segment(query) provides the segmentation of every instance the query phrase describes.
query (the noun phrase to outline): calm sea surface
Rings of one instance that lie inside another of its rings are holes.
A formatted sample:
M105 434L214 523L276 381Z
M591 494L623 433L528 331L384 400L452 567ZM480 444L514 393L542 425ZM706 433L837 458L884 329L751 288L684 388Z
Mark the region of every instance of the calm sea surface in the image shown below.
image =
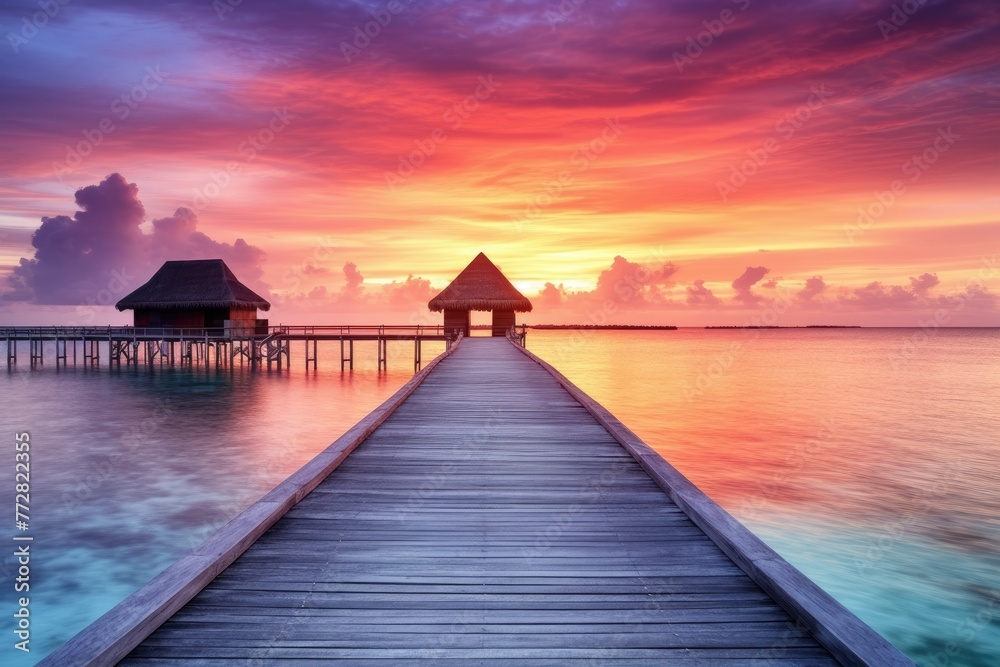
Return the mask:
M997 665L1000 650L1000 330L943 330L931 336L914 330L684 330L627 332L530 331L528 345L607 407L704 490L793 563L916 660L925 665ZM412 347L390 345L390 372L375 372L375 350L359 346L355 373L340 374L336 349L320 350L320 371L303 371L300 349L293 349L293 369L282 373L172 369L27 369L0 372L0 427L8 445L8 482L0 482L0 501L13 508L14 433L31 433L31 520L31 554L31 654L14 650L15 564L10 554L0 562L0 665L31 665L135 590L315 454L411 378ZM13 516L0 535L13 552Z

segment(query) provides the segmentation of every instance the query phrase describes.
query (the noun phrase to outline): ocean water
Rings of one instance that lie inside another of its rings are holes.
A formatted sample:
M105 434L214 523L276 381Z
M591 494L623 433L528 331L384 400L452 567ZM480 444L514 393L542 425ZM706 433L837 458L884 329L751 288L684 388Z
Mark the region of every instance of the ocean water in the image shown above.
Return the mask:
M985 667L1000 663L1000 329L949 329L932 334L912 329L821 329L721 330L681 329L677 331L617 332L530 331L527 345L610 410L696 484L786 558L921 665Z
M319 370L305 371L302 345L292 347L292 367L281 372L236 367L230 371L161 367L89 369L81 365L57 369L51 360L35 371L28 368L25 343L21 344L21 362L13 372L0 371L0 429L7 465L0 484L0 500L11 514L0 532L5 557L0 562L0 666L33 665L163 570L302 465L387 398L413 375L413 343L388 343L389 369L377 371L375 342L355 344L355 371L340 373L339 345L319 343ZM15 649L14 614L17 610L15 547L13 535L30 535L30 655ZM15 529L15 433L30 433L31 494L28 532ZM428 361L443 350L443 343L425 343L423 358Z
M996 665L1000 654L1000 395L1000 330L942 330L934 334L902 329L680 330L672 331L583 332L530 330L527 345L600 401L697 484L798 567L922 665ZM152 369L20 368L0 372L0 429L8 443L8 482L0 484L0 501L14 506L14 435L25 430L31 437L31 518L28 532L5 527L0 536L8 545L0 565L0 665L31 665L123 599L331 442L412 376L412 346L390 344L390 371L376 372L374 346L359 346L355 372L341 374L335 348L321 348L319 371L303 371L301 350L295 348L290 371ZM31 535L31 654L14 650L13 613L16 609L14 535Z

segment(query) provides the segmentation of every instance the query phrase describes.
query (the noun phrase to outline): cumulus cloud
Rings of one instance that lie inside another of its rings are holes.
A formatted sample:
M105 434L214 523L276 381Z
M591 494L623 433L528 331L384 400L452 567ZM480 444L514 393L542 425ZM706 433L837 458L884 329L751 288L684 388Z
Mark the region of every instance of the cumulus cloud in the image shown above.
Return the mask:
M71 217L63 215L42 218L42 223L32 236L32 246L36 249L33 259L22 258L8 279L13 291L5 296L9 299L26 300L49 305L85 303L111 280L113 271L131 273L143 259L143 236L139 228L146 212L137 197L138 188L117 174L113 174L99 184L82 188L75 193L76 204L82 208Z
M534 300L540 308L557 308L561 306L566 298L567 294L563 284L556 285L551 282L546 282Z
M686 304L693 306L718 306L722 304L722 300L715 296L709 288L705 287L703 280L696 280L693 284L686 287Z
M630 261L620 255L615 257L610 268L602 271L598 278L596 287L592 295L601 301L609 299L622 306L639 306L662 301L662 297L658 292L657 287L671 284L672 278L680 268L671 262L647 266L642 264Z
M263 272L262 265L266 254L260 249L247 243L242 239L238 239L232 244L216 241L197 229L198 223L197 215L188 208L182 207L176 210L173 216L154 220L152 234L145 240L149 247L149 261L157 268L165 261L175 259L207 259L222 258L240 280L254 287L263 289L262 296L267 290L262 281Z
M285 297L284 304L293 308L309 302L313 307L327 308L340 313L365 314L379 309L392 311L426 309L426 304L439 291L432 287L431 282L427 279L410 275L403 281L396 280L380 284L368 284L355 262L347 261L342 268L343 282L339 289L332 291L323 285L315 287L306 294L295 294Z
M932 289L937 286L940 282L936 274L925 273L916 278L910 277L911 288L914 293L922 296L927 294Z
M137 287L166 260L222 258L239 278L266 297L269 291L262 281L264 252L240 239L232 244L217 242L198 230L197 216L187 208L178 208L173 216L154 220L152 234L144 234L140 227L146 214L135 183L128 183L119 173L113 173L100 183L82 188L75 193L75 202L81 208L71 217L64 215L45 217L31 239L35 252L32 259L22 258L8 278L9 291L4 295L5 299L52 305L77 305L89 302L117 276L129 290Z
M771 270L762 266L757 267L747 267L742 275L732 282L732 287L736 293L734 299L743 304L752 306L758 304L762 298L752 292L752 287L766 276Z
M801 304L813 306L818 305L816 300L822 296L826 290L827 286L822 276L814 276L806 280L805 286L795 295Z
M537 294L528 295L535 306L543 310L563 309L569 311L589 312L607 308L620 308L637 310L646 307L663 306L669 299L669 288L674 285L673 277L680 269L673 262L660 262L645 264L631 261L620 255L614 257L610 266L598 275L594 289L572 290L561 284L546 282Z
M341 290L341 296L346 299L360 298L364 277L357 268L356 264L352 262L347 262L343 268L345 283Z
M910 285L886 285L877 281L839 295L837 301L838 305L861 310L881 310L888 311L932 309L945 309L957 311L967 307L986 310L994 310L998 305L998 296L988 291L984 286L974 283L967 284L963 289L952 290L945 294L937 294L932 292L941 282L935 274L925 273L916 278L910 277Z
M955 309L966 308L979 309L989 311L996 310L1000 304L1000 296L989 292L984 286L977 284L968 284L964 290L955 294L944 297L953 305Z
M380 287L382 296L387 304L392 307L414 307L425 308L428 301L439 292L431 286L430 280L409 275L403 282L393 281Z
M908 307L914 304L916 300L916 295L904 286L896 285L887 286L878 281L873 281L862 287L852 290L850 294L840 298L840 302L866 309L883 309L890 310Z

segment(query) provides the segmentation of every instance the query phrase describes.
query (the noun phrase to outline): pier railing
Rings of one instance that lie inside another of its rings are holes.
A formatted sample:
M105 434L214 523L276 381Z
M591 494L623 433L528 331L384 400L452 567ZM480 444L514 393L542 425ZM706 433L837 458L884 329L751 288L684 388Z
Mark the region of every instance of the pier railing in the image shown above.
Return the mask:
M388 342L408 341L414 343L414 368L422 366L422 343L443 341L449 349L455 338L454 332L449 332L442 326L410 325L267 325L250 322L230 322L224 327L137 327L131 326L71 327L0 327L0 342L5 342L7 366L11 369L17 362L19 341L28 343L31 366L43 363L45 346L54 347L55 364L76 364L78 343L82 346L84 364L99 365L102 355L115 364L164 363L184 363L209 366L209 356L214 357L216 366L238 363L277 365L279 369L290 362L292 341L305 342L305 368L318 368L318 341L339 342L341 370L354 368L354 343L363 341L376 342L379 370L388 369Z
M512 342L522 347L526 347L526 343L527 325L522 324L520 327L514 325L509 328L507 332L507 338Z
M444 326L408 325L278 325L259 327L234 325L229 327L145 327L123 326L87 327L35 326L16 326L0 327L0 338L26 340L30 338L47 340L64 339L99 338L103 340L110 338L129 338L155 340L171 339L224 338L245 338L252 337L265 338L278 334L289 337L322 336L326 337L345 336L383 336L409 338L418 337L442 337L446 336Z

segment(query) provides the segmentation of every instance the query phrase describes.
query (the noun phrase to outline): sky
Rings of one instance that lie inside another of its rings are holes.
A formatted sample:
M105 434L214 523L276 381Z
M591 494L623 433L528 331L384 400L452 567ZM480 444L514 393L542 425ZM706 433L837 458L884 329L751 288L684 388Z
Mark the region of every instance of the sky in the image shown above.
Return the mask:
M168 260L222 257L242 280L270 301L272 323L438 323L425 304L482 250L535 305L521 320L531 323L726 325L1000 326L1000 4L993 1L540 0L212 1L2 0L0 15L0 324L99 324L130 322L112 306Z

